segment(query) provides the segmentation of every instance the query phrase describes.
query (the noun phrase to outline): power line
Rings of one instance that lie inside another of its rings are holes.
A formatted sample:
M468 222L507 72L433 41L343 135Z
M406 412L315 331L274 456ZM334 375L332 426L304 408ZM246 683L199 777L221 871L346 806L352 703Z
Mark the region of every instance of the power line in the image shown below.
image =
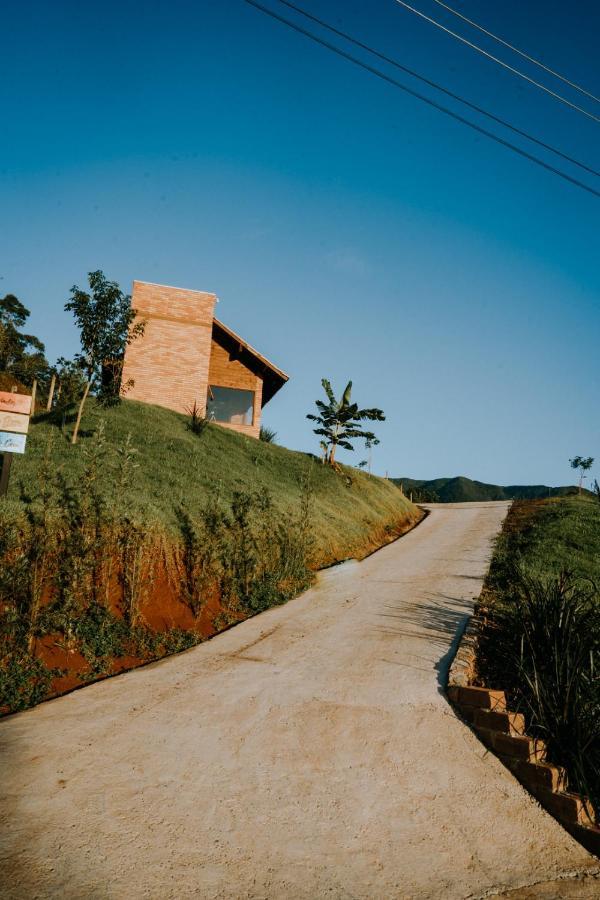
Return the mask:
M496 57L479 46L453 31L434 19L408 4L403 0L395 0L396 3L402 6L411 12L432 24L457 40L470 47L479 53L488 58L519 77L530 83L574 110L599 123L600 123L600 118L581 107L573 103L559 94Z
M511 143L463 117L438 103L410 88L378 69L360 60L356 57L312 33L296 23L265 7L256 0L245 0L243 1L269 16L347 60L443 113L467 126L478 133L487 137L572 184L593 195L600 198L600 192Z
M593 100L600 103L600 99L589 91L552 69L548 66L496 35L479 24L440 0L434 0L437 4L464 21L473 27L545 71L574 89Z
M566 161L575 165L593 175L600 177L600 172L570 156L503 119L447 89L441 85L433 81L400 63L396 60L376 50L345 32L331 25L288 0L279 0L280 3L292 9L322 27L362 49L367 51L376 57L406 73L481 114L545 149L552 152Z

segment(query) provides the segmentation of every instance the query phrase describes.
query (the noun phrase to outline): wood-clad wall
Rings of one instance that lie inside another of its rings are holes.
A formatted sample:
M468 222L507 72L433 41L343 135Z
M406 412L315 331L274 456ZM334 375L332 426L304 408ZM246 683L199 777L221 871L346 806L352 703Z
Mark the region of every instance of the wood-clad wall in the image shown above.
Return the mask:
M211 344L211 351L208 381L210 385L254 391L253 425L247 425L228 423L217 423L223 426L254 437L259 437L262 405L262 378L257 375L240 360L235 358L235 353L221 345L213 336Z

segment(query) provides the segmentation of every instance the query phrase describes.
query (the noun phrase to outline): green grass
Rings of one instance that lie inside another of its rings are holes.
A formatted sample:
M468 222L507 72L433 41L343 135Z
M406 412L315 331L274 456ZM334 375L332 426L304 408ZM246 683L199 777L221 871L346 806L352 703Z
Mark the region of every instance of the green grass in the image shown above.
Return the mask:
M479 608L482 625L478 644L477 683L507 691L512 709L524 711L529 733L546 741L549 760L565 767L572 789L588 796L600 816L600 681L597 674L600 663L600 503L583 495L542 501L519 501L512 506L498 540Z
M114 483L118 476L119 460L116 453L110 470L105 472L106 492L111 502L143 513L145 524L177 538L181 535L177 512L182 505L193 512L205 506L211 492L217 490L223 504L227 505L236 491L269 489L276 510L287 517L297 511L303 480L309 475L313 497L313 528L316 547L323 562L366 553L385 538L385 532L418 520L420 512L401 495L392 483L352 468L344 468L341 475L322 465L312 456L246 437L210 423L202 435L194 435L187 426L187 417L158 407L127 401L112 409L103 409L92 401L84 414L80 442L73 447L69 442L71 427L68 423L63 434L56 419L51 416L38 415L32 424L25 456L14 458L9 499L17 504L21 495L33 497L39 492L45 460L49 460L52 469L62 469L71 479L84 470L86 446L90 446L100 421L104 419L107 444L116 451L123 447L129 434L136 453L137 468L121 496L115 496Z
M584 496L574 496L554 499L532 504L523 503L515 506L506 528L501 536L491 570L492 582L495 574L501 577L510 563L518 556L520 568L528 575L539 577L553 577L565 570L572 570L578 577L590 578L600 586L600 503Z

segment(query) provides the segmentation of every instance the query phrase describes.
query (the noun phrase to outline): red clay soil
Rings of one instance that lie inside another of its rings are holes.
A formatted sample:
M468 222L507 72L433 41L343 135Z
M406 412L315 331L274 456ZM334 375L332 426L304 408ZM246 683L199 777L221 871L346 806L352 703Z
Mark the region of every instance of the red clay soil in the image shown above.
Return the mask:
M157 635L176 628L196 634L200 643L231 625L248 618L250 614L241 610L234 612L224 609L217 594L205 599L197 615L181 598L181 580L172 573L163 559L157 566L149 594L141 606L139 624L144 625ZM45 635L35 641L33 652L49 669L61 670L61 674L53 678L46 699L50 699L83 686L153 661L160 656L149 655L144 657L128 655L103 660L106 666L106 672L91 674L92 667L76 646L70 646L67 638L60 632ZM354 551L357 558L364 558L382 546L395 540L418 524L422 517L416 521L404 522L394 529L376 529L368 535L361 552ZM123 618L122 589L115 577L107 590L107 607L116 617ZM326 558L320 559L317 569L344 559L344 554L337 552L340 548L331 548ZM41 603L45 607L51 600L51 591L44 593ZM12 711L0 706L0 717Z
M140 610L140 624L148 626L151 631L158 634L177 629L195 633L201 641L216 634L215 620L223 611L218 598L213 596L206 601L196 617L188 605L177 596L177 590L163 569L155 580L152 590ZM92 667L79 650L70 645L64 634L58 632L45 635L34 642L33 655L41 660L50 669L60 670L64 673L52 679L48 699L121 672L146 664L156 658L127 655L115 657L109 662L105 673L90 675ZM118 618L123 618L120 598L116 590L110 590L108 609ZM51 599L47 596L43 602L45 606ZM242 620L245 616L240 614L238 619Z

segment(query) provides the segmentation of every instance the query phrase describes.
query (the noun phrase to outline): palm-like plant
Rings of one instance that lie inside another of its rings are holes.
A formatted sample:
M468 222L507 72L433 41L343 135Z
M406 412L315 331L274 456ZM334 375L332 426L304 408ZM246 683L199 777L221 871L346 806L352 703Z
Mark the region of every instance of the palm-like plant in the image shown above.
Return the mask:
M308 414L307 418L317 423L319 427L314 429L314 433L322 437L320 444L324 454L324 462L334 465L337 448L341 447L350 451L355 450L351 442L358 438L365 439L368 447L377 444L378 440L373 432L363 430L358 423L364 420L373 420L382 421L386 419L382 410L377 408L359 409L357 403L351 403L352 381L348 382L340 400L336 399L330 383L327 379L322 379L322 385L327 397L328 402L316 400L318 415Z

